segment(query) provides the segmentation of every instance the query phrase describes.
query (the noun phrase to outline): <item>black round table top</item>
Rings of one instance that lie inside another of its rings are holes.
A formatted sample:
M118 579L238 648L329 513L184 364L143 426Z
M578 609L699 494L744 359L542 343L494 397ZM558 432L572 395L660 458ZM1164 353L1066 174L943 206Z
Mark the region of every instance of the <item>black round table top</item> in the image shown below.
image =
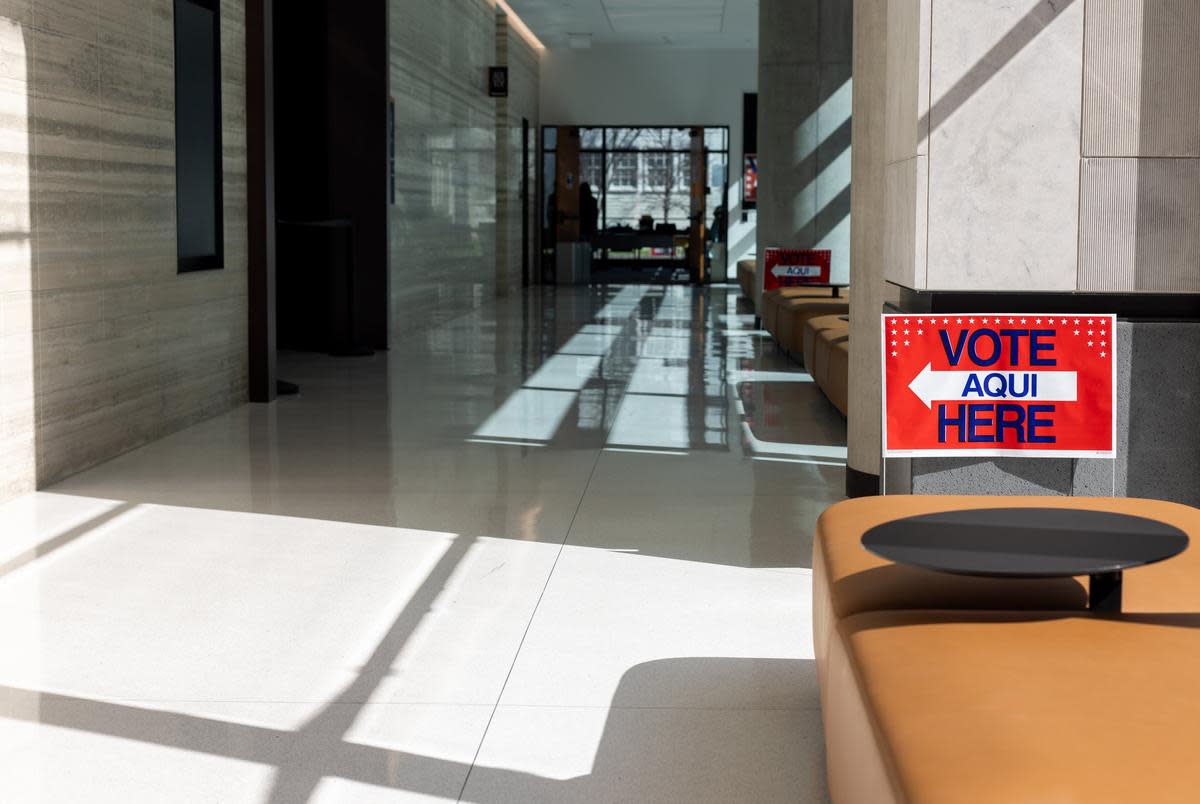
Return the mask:
M862 539L863 546L874 554L894 562L955 574L1025 578L1061 577L1115 572L1164 560L1182 552L1188 545L1188 536L1176 527L1142 517L1083 509L995 508L941 512L899 519L867 530Z

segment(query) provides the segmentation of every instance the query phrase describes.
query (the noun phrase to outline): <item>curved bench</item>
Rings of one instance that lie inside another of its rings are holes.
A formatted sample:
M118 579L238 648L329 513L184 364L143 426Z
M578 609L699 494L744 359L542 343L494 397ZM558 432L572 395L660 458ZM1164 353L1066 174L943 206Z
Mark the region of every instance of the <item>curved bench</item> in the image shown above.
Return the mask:
M827 398L843 416L847 415L848 400L849 340L849 324L839 314L809 318L804 324L805 332L802 345L804 352L804 364Z
M786 298L779 302L775 322L775 329L771 332L781 347L798 360L802 360L805 353L805 326L810 319L823 316L848 314L849 301L846 295L836 298L831 297L826 294L820 297L798 297Z
M912 611L863 613L842 621L827 691L823 690L830 795L836 804L1011 804L1017 802L1150 802L1172 804L1197 801L1200 777L1195 748L1200 745L1200 697L1196 693L1196 668L1200 666L1200 615L1097 617L1071 612L1053 613Z
M829 314L809 318L804 322L805 331L803 339L803 357L805 366L813 376L817 380L817 342L823 333L830 331L834 332L833 338L848 334L849 326L847 321L842 320L841 314Z
M791 302L797 300L820 300L829 298L828 291L821 289L792 287L794 288L783 288L767 291L763 294L762 311L762 326L779 341L779 314L782 309Z
M831 337L831 331L825 331L817 345L823 356L818 359L823 375L823 380L820 386L829 400L843 417L848 417L849 383L849 350L850 344L848 331L839 334L835 337Z
M1154 752L1162 741L1191 734L1198 712L1192 704L1200 645L1200 546L1175 558L1125 573L1121 615L1096 616L1087 611L1086 579L1009 580L956 576L895 565L863 549L860 538L871 527L896 518L940 511L1001 506L1103 510L1144 516L1168 523L1200 540L1200 510L1168 502L1106 498L889 496L851 500L829 507L817 523L813 560L813 636L825 723L830 790L836 802L995 802L1021 800L1059 790L1057 800L1194 800L1198 782L1191 769L1166 775ZM1104 777L1121 752L1137 766L1105 794ZM1158 676L1157 666L1188 663L1188 686L1174 675ZM1117 793L1138 777L1154 782L1138 795ZM1108 705L1110 698L1128 702L1123 711ZM1180 694L1190 696L1186 707L1177 706ZM1067 744L1090 745L1082 754Z
M757 265L756 260L741 260L737 262L737 280L743 296L753 300L755 295L755 289L757 269Z

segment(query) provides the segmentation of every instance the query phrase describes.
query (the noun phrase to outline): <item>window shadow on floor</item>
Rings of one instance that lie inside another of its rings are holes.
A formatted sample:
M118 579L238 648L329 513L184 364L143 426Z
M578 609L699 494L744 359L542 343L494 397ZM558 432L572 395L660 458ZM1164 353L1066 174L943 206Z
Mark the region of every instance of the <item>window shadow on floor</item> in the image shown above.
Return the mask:
M274 792L263 800L307 802L320 779L336 778L384 788L476 802L729 801L826 802L823 742L814 665L808 660L696 657L658 660L637 665L625 673L608 708L499 707L474 765L346 741L342 737L269 728L65 695L0 686L0 703L6 718L112 737L145 745L166 747L280 768ZM598 716L604 719L593 758L571 753L586 750L588 729ZM556 779L561 770L588 763L590 772ZM505 756L513 767L488 764L489 757ZM352 720L359 710L350 706L345 716ZM289 780L292 773L305 783L298 787Z

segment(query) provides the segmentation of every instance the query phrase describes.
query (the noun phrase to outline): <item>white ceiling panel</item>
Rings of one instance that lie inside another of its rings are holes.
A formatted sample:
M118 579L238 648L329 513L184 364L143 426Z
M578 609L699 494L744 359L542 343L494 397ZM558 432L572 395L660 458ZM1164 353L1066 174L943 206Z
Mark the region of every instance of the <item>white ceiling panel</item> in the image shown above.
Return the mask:
M624 15L612 15L612 28L616 34L660 34L666 36L686 34L719 34L722 29L721 14L701 14L683 15L641 13Z
M508 0L509 4L542 41L552 49L567 48L570 34L587 34L595 46L614 45L636 45L715 49L728 48L756 48L758 37L758 0Z

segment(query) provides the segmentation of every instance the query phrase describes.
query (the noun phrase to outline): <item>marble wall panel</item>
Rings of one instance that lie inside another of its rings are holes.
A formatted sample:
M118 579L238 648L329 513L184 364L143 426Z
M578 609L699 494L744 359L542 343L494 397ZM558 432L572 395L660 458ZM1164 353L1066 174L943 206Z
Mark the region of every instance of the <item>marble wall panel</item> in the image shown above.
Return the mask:
M1079 170L1084 4L1057 4L1041 0L999 4L986 0L958 0L953 3L933 3L929 164L929 233L927 287L937 289L1008 290L1074 290L1078 281Z
M486 68L494 63L496 52L496 20L494 6L485 0L390 0L390 82L396 106L396 202L391 211L391 339L405 332L420 330L480 303L496 291L496 103L486 92Z
M502 293L520 286L522 277L521 186L523 120L529 120L529 204L534 202L538 177L538 136L540 97L540 54L511 25L501 23L497 28L497 48L498 64L509 65L509 96L497 102L497 192L497 290ZM538 234L535 208L529 210L529 258L535 263Z
M173 3L169 0L39 0L35 3L6 0L0 4L0 56L6 67L0 86L0 168L5 174L0 199L0 271L0 498L41 486L244 401L246 377L246 319L244 68L243 6L241 0L223 0L221 7L226 248L224 270L178 276L175 251L174 95Z

